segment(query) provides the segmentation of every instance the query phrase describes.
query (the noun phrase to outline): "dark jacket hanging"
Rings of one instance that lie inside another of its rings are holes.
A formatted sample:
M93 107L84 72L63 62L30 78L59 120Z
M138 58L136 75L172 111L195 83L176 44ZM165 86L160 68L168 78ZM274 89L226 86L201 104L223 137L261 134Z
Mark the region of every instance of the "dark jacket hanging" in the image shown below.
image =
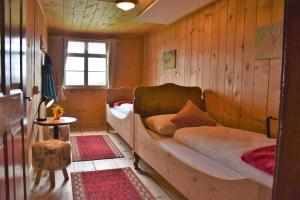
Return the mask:
M55 87L53 82L52 73L52 63L50 58L48 54L46 53L45 52L45 57L44 64L42 67L42 96L46 96L51 98L55 100L56 100L56 94Z

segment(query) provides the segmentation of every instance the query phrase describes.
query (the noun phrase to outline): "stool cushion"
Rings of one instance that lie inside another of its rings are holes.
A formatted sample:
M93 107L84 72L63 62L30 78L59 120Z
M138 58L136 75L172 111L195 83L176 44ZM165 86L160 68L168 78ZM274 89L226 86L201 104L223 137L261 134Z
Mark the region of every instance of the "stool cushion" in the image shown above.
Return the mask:
M58 127L59 137L59 139L65 141L69 141L70 126L68 125L62 125ZM54 129L53 126L43 126L43 140L46 140L53 139L53 134L54 136L53 129Z
M46 141L37 142L32 145L32 164L33 168L37 169L54 170L59 170L65 168L71 163L70 148L71 148L69 143L63 141L51 139Z

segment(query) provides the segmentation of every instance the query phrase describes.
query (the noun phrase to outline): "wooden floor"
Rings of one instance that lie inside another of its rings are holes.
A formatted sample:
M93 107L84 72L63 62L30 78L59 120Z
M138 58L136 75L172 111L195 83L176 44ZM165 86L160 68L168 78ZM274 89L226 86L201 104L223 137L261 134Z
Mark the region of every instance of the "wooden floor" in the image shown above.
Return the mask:
M133 163L133 157L132 153L130 149L127 145L117 134L109 133L104 131L86 130L79 130L77 131L73 131L70 135L101 135L105 134L110 136L115 143L124 154L125 158L110 159L102 160L87 161L77 162L72 162L70 166L67 169L70 177L71 172L87 171L98 170L111 169L116 168L131 167L136 173L141 180L153 195L158 199L168 200L171 199L178 199L172 195L172 198L170 198L161 186L154 181L149 174L144 172L143 170L139 171L134 170ZM71 180L64 182L62 171L56 171L55 175L56 181L56 185L54 189L50 191L50 183L48 177L48 173L44 171L39 185L35 185L34 182L35 173L33 171L30 177L30 200L67 200L72 199L72 193Z

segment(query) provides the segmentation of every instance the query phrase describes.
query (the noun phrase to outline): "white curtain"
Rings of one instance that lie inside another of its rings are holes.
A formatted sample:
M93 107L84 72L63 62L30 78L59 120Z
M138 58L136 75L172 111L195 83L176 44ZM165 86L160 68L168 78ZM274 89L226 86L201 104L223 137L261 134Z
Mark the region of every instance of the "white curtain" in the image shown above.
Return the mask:
M57 98L57 102L61 103L66 100L66 98L64 94L64 91L65 67L67 55L67 39L63 36L59 36L59 38L57 41L61 44L57 44L58 46L62 46L62 48L57 50L61 52L60 56L61 55L62 56L60 60L60 64L58 67L57 73L58 79L58 83Z
M107 58L108 66L108 86L109 88L113 88L115 85L116 70L117 60L117 56L118 40L114 39L108 39L107 43L108 49L108 60Z

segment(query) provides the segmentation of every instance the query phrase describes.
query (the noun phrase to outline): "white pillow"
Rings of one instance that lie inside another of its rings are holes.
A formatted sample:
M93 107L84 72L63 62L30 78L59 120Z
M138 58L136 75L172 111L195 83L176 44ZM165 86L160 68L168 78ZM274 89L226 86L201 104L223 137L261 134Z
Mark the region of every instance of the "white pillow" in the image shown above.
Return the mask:
M173 136L176 130L176 128L175 124L170 121L176 114L165 114L161 115L157 115L149 117L145 119L145 124L148 128L157 133L164 136Z

